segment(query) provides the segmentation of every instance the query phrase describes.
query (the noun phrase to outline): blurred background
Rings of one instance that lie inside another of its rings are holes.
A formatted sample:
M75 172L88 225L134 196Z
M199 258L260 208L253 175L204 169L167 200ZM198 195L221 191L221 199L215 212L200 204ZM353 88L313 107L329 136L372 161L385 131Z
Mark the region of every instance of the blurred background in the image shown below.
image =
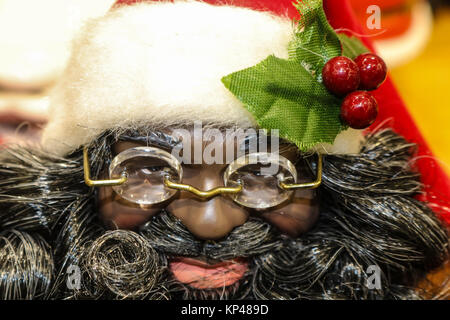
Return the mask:
M115 0L0 0L0 142L37 142L39 135L39 130L47 119L48 95L53 85L63 70L69 57L71 41L83 24L91 18L100 16L107 12ZM427 141L447 172L450 173L450 100L447 96L450 91L450 0L351 0L355 12L368 35L372 38L379 53L388 63L393 79Z
M435 155L440 161L446 172L450 174L450 100L448 96L450 92L450 0L351 0L354 9L367 34L373 38L377 50L389 64L391 75L416 122ZM367 9L373 5L377 5L381 11L381 29L371 29L370 19L372 11Z
M71 41L83 24L90 19L105 14L116 0L0 0L0 142L31 142L39 140L39 130L46 121L49 101L48 95L53 85L63 71L70 55Z

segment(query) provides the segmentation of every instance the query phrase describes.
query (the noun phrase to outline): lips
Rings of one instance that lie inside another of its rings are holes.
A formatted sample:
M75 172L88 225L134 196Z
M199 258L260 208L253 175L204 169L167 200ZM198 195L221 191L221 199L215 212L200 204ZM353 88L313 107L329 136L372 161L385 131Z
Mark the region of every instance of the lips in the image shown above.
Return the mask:
M169 267L176 280L197 289L213 289L226 287L231 285L243 278L248 269L248 262L244 259L240 258L219 262L221 263L211 264L200 259L182 257L171 259Z

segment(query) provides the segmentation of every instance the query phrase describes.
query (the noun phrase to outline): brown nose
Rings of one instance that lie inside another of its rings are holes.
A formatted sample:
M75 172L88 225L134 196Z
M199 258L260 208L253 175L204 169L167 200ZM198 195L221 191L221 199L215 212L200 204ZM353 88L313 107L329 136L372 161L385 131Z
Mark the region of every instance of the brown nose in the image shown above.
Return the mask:
M194 195L187 192L181 192L179 198L173 201L168 205L167 209L170 213L179 218L192 234L198 238L208 240L215 240L226 237L234 228L243 224L247 221L249 214L245 209L239 206L226 196L217 196L208 200L203 200L199 199ZM223 186L223 181L220 175L217 174L217 170L214 165L208 167L193 175L186 174L183 183L189 184L201 190L210 190L217 187Z

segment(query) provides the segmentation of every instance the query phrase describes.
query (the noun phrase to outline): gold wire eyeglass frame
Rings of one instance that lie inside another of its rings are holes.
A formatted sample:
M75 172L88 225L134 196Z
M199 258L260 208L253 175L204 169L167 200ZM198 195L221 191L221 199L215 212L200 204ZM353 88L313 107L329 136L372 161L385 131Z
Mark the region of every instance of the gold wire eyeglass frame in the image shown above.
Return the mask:
M203 200L207 200L219 195L239 194L243 189L242 183L235 187L220 187L205 191L196 188L190 185L172 182L167 175L164 180L164 185L171 189L188 192ZM119 186L124 184L127 180L126 172L122 174L121 178L104 180L91 180L90 168L88 152L88 148L84 146L83 153L84 177L86 185L90 187L98 187ZM317 173L317 177L314 182L297 184L286 184L281 181L279 185L283 190L312 189L316 189L322 184L323 159L323 155L318 154Z

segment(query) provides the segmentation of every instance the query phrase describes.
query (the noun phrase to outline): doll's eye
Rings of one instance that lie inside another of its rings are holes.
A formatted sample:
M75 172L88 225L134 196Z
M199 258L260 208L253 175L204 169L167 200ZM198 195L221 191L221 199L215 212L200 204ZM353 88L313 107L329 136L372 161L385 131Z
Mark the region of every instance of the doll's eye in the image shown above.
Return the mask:
M182 174L182 169L180 164L177 159L170 154L158 148L146 147L137 147L128 149L118 154L111 163L109 172L111 179L115 179L125 173L127 177L127 181L123 185L113 186L114 191L126 200L143 205L149 205L163 202L174 196L177 191L165 187L164 182L165 177L169 177L173 181L181 182Z
M265 209L276 206L288 200L291 196L293 192L290 190L285 190L279 186L281 182L288 183L297 183L297 172L294 165L288 159L274 154L262 153L257 153L248 155L238 159L230 164L224 174L224 181L227 186L235 186L239 184L243 185L243 190L239 194L231 195L234 201L246 207L258 209Z
M241 175L249 176L250 175L252 176L264 178L264 176L261 171L261 166L259 165L250 165L246 168L243 168L239 170Z
M142 172L146 174L157 173L155 172L163 171L167 172L171 169L166 166L147 166L142 168Z

